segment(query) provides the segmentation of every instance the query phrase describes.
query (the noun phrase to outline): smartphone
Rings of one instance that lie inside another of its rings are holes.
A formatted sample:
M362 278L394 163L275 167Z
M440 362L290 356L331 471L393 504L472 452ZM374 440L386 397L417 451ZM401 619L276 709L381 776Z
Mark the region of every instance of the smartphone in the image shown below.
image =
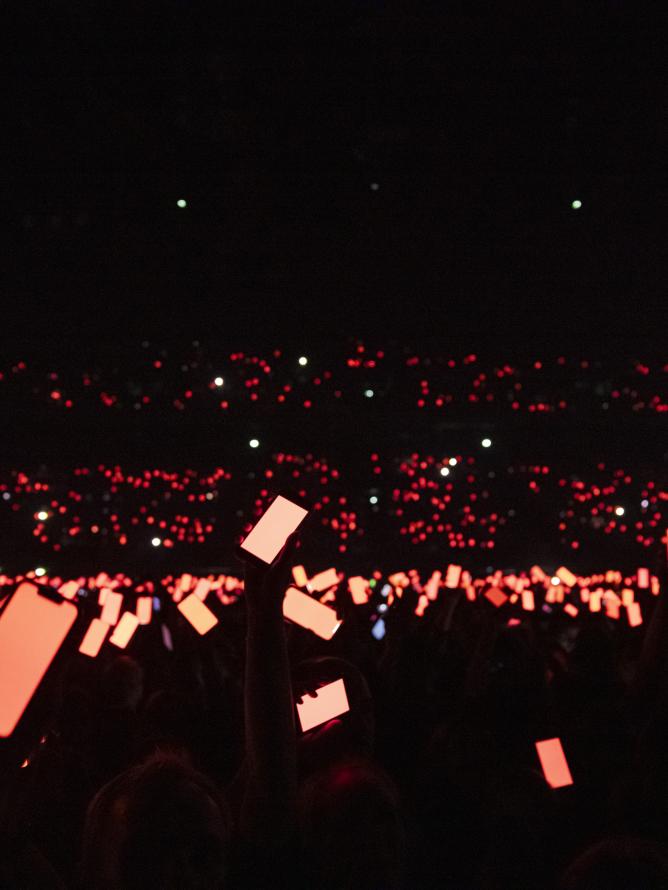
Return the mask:
M79 647L80 653L93 658L97 656L105 640L110 629L109 625L97 618L93 618Z
M139 618L133 613L129 612L125 612L115 627L112 634L109 639L110 643L122 649L126 648L133 636L139 624Z
M101 620L110 625L114 625L119 621L120 613L123 603L123 595L107 589L105 596L101 615L100 616Z
M302 732L306 732L350 711L350 708L343 679L339 679L317 689L315 697L308 695L304 695L301 702L296 705Z
M632 628L641 625L643 621L640 604L636 602L632 602L627 605L627 612L629 624Z
M180 612L184 616L200 635L204 635L219 623L217 617L205 603L201 601L195 591L186 597L177 607Z
M535 743L543 772L546 780L553 789L572 785L573 781L563 749L560 738L553 738L548 740L539 741Z
M374 638L379 641L383 639L385 635L386 631L386 627L384 619L381 616L374 624L372 628L371 633Z
M137 598L136 607L136 614L141 625L147 625L151 622L153 607L153 598L150 596L141 596Z
M287 589L283 603L283 614L285 618L311 631L323 639L328 640L332 638L342 623L338 618L335 610L323 604L293 587Z
M76 619L78 611L74 604L64 599L58 603L41 595L36 584L25 582L20 584L0 617L0 737L7 737L11 735L65 639Z
M337 585L340 579L337 570L334 568L330 568L319 573L312 577L308 582L309 589L310 589L316 592L322 592L333 586Z
M298 528L309 512L306 508L283 496L278 495L240 545L239 549L242 559L254 561L263 566L271 565L284 547L289 536Z

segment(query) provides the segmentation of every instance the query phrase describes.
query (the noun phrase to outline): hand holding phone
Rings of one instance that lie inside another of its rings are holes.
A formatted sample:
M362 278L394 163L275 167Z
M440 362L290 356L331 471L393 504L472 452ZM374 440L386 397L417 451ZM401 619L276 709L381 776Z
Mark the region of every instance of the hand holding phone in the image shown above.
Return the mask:
M272 504L241 545L239 551L245 562L245 579L244 588L247 605L250 612L267 614L270 612L280 619L282 598L290 578L290 567L294 562L294 554L297 544L295 529L303 520L307 513L306 509L295 504L280 496ZM259 552L268 558L271 557L276 547L280 548L269 563L257 556ZM279 504L277 512L271 510L280 499L291 506L284 511L285 504ZM254 536L254 532L263 525L262 534L258 537ZM267 525L263 520L272 513ZM291 507L297 507L299 512L293 511Z
M297 529L308 514L308 509L283 496L279 495L274 500L240 545L240 557L246 562L251 562L261 567L266 568L272 565L285 546L288 539Z
M302 731L305 732L340 716L350 710L349 704L343 679L339 679L317 689L315 695L304 695L297 705L297 712Z

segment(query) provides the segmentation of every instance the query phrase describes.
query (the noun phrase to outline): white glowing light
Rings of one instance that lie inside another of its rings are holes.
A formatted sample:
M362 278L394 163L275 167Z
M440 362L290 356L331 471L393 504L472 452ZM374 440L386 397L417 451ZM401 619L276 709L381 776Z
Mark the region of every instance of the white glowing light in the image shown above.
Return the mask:
M481 443L482 447L487 448L491 447L492 443L491 439L488 438L484 438Z
M259 447L259 440L255 438L254 438L249 441L249 446L254 449Z
M187 201L184 199L178 199L176 203L178 208L183 209L187 207Z
M625 508L621 506L617 506L614 511L616 515L620 517L624 515L625 513Z
M298 364L301 366L305 366L308 362L308 358L305 356L300 356L298 360Z
M162 543L162 542L161 538L157 537L152 537L151 542L152 546L157 547L159 547Z
M371 389L367 389L364 391L364 395L368 398L370 398L374 396L374 391Z
M561 583L559 578L557 576L553 576L552 578L551 576L550 582L553 586L557 586Z
M370 183L370 189L373 191L378 191L380 187L379 183L375 182L371 182L373 183Z
M214 378L214 384L218 387L222 387L224 383L224 381L223 377L219 376L218 376Z
M572 201L571 205L572 209L576 210L581 208L583 203L579 200L577 199Z
M35 574L37 577L41 577L45 575L46 573L46 569L42 567L37 567L35 570Z
M374 495L373 495L369 497L369 502L374 505L378 503L378 497Z
M450 458L448 462L451 467L453 467L457 465L457 459L453 457L451 458Z
M645 499L641 500L641 507L647 509L645 508L649 507L649 500Z
M37 519L41 521L45 521L48 517L48 512L42 510L37 513Z
M441 467L440 471L440 475L444 477L449 476L450 472L449 468L444 466L445 467Z

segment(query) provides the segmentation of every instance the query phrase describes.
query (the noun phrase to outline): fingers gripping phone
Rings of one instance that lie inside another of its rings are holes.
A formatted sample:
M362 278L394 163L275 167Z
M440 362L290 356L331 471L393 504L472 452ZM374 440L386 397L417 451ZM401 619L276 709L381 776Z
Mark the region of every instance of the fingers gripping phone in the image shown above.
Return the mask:
M285 545L290 535L294 533L309 513L304 506L282 495L278 495L239 546L239 555L243 560L253 562L263 567L267 567L273 563Z

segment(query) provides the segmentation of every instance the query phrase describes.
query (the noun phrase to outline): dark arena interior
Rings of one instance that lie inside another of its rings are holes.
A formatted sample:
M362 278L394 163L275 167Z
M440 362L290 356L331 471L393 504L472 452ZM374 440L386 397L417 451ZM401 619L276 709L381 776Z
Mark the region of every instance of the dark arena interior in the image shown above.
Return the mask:
M492 5L389 2L92 4L49 0L7 8L1 289L0 418L0 888L96 890L666 890L668 886L668 385L666 11L626 2Z

